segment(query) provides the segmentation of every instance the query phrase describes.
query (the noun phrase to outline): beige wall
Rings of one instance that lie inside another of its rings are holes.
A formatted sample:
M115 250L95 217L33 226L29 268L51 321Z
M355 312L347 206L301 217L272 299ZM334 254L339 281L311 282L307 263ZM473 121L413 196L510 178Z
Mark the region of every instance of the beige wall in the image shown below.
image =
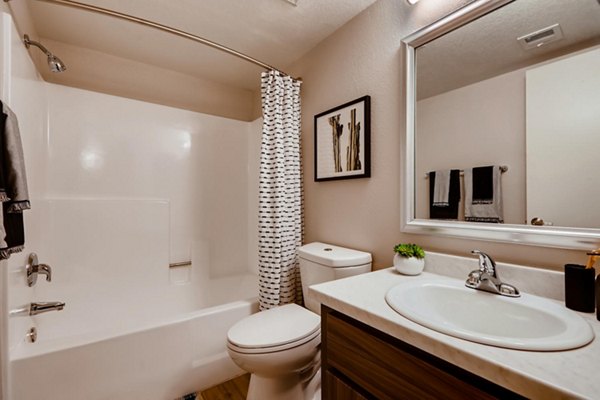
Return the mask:
M400 42L403 37L415 30L436 20L467 2L463 0L424 0L412 7L404 0L380 0L333 34L296 62L289 72L304 79L302 96L303 118L303 155L305 171L305 241L322 241L373 252L375 269L391 266L393 245L399 242L413 241L422 245L428 250L464 255L475 248L488 252L500 261L520 263L560 270L565 262L585 262L585 255L581 252L527 246L404 234L400 233L400 168L401 162L400 139L404 132L405 119L401 79L403 70ZM372 157L372 178L317 183L313 181L313 115L364 95L371 95L372 120L371 133Z

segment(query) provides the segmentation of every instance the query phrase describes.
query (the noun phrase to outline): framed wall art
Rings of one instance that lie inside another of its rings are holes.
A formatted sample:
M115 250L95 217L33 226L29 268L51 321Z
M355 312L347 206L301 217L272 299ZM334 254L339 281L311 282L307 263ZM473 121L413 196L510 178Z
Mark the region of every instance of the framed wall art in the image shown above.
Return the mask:
M315 154L314 159L315 181L322 181L370 177L370 96L364 96L314 116L314 132Z

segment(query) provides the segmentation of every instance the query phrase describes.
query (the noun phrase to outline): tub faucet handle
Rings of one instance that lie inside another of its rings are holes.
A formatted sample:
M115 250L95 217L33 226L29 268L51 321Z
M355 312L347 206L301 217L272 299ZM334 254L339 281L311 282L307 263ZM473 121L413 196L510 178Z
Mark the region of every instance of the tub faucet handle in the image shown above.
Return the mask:
M50 266L46 264L42 264L38 263L38 259L36 253L32 253L29 255L28 262L26 268L27 282L29 287L36 285L38 275L41 274L46 276L46 281L51 282L52 270Z

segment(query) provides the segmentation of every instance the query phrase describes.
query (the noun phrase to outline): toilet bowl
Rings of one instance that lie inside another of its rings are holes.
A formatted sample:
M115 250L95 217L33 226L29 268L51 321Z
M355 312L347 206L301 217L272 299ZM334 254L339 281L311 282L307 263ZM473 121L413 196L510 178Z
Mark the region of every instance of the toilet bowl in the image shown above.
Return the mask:
M304 386L308 384L319 364L320 320L319 316L295 304L289 304L255 314L244 319L232 327L228 333L228 352L233 361L241 368L252 374L247 399L304 399Z
M227 337L227 347L230 357L238 366L251 374L247 400L320 400L320 304L311 298L308 293L308 287L314 284L367 272L371 270L371 254L316 242L299 247L300 269L304 299L308 309L295 304L287 304L254 314L239 321L230 328Z

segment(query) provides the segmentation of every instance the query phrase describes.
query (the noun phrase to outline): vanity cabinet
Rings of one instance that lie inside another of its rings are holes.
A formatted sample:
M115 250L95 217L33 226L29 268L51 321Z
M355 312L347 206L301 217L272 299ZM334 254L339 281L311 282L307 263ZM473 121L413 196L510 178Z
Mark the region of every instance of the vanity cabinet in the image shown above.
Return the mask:
M507 399L517 399L522 397L510 391L423 351L330 308L322 305L322 396L323 400L354 399Z

